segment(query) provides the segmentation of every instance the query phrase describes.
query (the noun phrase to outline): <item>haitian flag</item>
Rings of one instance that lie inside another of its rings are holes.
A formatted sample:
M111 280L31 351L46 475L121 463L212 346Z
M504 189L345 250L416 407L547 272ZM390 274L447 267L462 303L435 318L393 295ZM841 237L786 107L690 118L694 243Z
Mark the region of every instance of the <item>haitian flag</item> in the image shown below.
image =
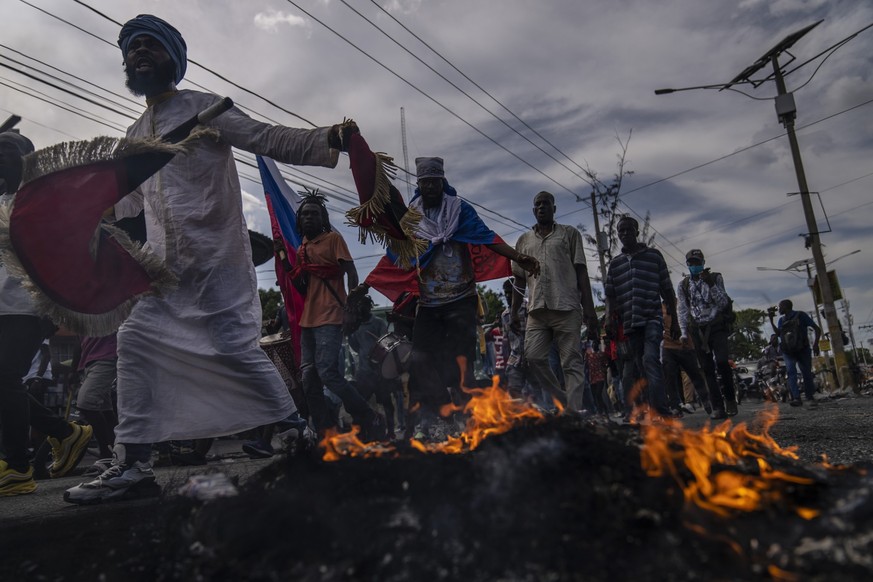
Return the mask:
M419 195L418 189L408 208L400 193L390 182L396 172L393 160L385 154L372 152L354 122L348 121L340 128L347 148L350 165L361 205L346 212L350 224L358 226L361 231L359 239L362 244L369 237L386 247L386 254L364 281L395 303L403 292L419 295L417 272L431 259L434 246L430 237L422 234L420 227L423 216L421 205L415 202ZM511 265L508 259L490 250L486 245L505 242L484 224L472 206L458 197L454 189L444 180L444 195L456 211L460 205L458 224L448 239L468 244L476 282L511 276Z
M297 212L302 198L286 183L274 161L268 157L256 156L270 218L273 239L283 241L287 258L293 269L297 262L297 250L302 242L302 237L297 228ZM291 272L285 270L279 257L276 252L275 269L280 290L285 302L286 311L292 336L292 342L296 363L300 364L301 352L300 342L301 332L299 321L304 307L304 298L291 283Z
M458 197L456 190L445 181L444 196L455 198L460 206L460 214L457 227L449 240L467 244L472 263L474 278L478 282L509 277L511 273L511 264L509 259L489 249L486 245L504 242L498 235L488 228L471 205ZM435 248L432 242L424 252L413 262L414 268L405 271L396 265L397 257L389 250L364 281L394 302L405 291L418 294L417 272L429 263ZM412 205L419 196L417 189Z

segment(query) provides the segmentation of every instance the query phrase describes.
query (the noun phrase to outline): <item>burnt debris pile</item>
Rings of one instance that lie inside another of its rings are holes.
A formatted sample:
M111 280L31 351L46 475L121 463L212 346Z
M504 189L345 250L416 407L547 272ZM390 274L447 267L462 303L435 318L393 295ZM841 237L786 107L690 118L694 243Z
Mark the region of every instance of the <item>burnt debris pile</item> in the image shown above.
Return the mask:
M527 422L463 455L425 454L410 450L391 457L345 459L327 463L313 456L277 460L247 482L239 495L202 504L170 495L157 506L111 507L86 524L63 523L62 527L76 533L74 540L39 557L33 549L18 571L50 579L235 580L571 580L649 579L668 580L869 580L873 575L873 464L842 467L808 464L778 455L768 461L779 472L799 479L781 479L758 509L715 512L687 500L686 488L694 474L649 476L641 463L642 438L639 428L561 417L542 422ZM756 473L755 463L730 466L714 463L712 472ZM77 554L78 573L71 571L59 554Z

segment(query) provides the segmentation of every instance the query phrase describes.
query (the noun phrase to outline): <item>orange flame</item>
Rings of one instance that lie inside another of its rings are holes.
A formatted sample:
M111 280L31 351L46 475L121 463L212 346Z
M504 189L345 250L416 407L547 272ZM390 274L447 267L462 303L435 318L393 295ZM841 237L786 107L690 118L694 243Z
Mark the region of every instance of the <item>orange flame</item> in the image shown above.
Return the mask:
M323 440L318 445L324 449L323 461L337 461L343 458L352 457L375 457L396 454L396 449L392 446L385 443L373 442L364 442L359 439L360 427L354 424L348 433L342 433L335 429L328 429Z
M539 421L545 419L545 415L527 402L513 398L498 385L498 379L495 375L492 385L487 388L462 388L471 398L462 408L451 404L442 407L440 414L445 417L460 411L467 417L464 431L458 436L449 436L446 442L431 443L410 439L409 446L421 452L428 453L458 454L474 450L488 437L506 432L519 423L526 420ZM330 429L320 444L324 452L323 461L336 461L342 458L360 457L395 456L399 453L394 445L385 443L365 443L358 438L361 428L355 426L346 434ZM563 413L563 408L558 405L558 414Z
M544 414L526 402L512 398L508 393L499 386L496 376L491 386L483 389L463 389L471 398L461 410L467 417L465 430L457 437L449 436L447 441L438 443L424 443L414 439L410 441L414 448L423 452L438 452L452 454L458 454L474 450L488 437L506 432L524 419L541 420L545 418ZM440 410L441 416L447 416L458 409L452 405L447 405Z
M729 419L712 428L707 426L699 430L684 429L678 421L641 425L644 444L641 454L642 467L650 477L669 475L682 487L686 503L703 508L723 517L728 517L737 511L754 511L781 499L781 484L812 484L812 479L789 474L773 468L767 461L768 455L778 455L797 460L796 447L781 448L768 432L778 418L778 406L771 405L761 413L762 429L760 433L751 433L743 421L733 427ZM804 519L812 519L820 514L816 509L797 507L793 510Z
M772 564L768 566L768 573L773 580L785 582L796 582L800 580L800 576L794 573L783 570Z

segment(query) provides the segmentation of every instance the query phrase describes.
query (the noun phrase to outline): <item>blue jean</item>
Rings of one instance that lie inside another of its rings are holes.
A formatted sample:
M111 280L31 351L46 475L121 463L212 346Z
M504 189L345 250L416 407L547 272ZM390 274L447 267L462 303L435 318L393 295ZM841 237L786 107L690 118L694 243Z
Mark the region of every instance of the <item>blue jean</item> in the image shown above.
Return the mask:
M804 390L808 399L812 401L815 391L815 386L814 377L812 373L812 357L810 349L805 349L797 354L791 354L783 353L783 357L787 373L787 380L789 389L792 399L799 400L800 396L797 374L797 369L799 366L804 382Z
M659 320L651 320L646 322L645 327L636 327L626 332L632 357L631 374L625 373L623 385L628 408L632 408L635 397L639 392L636 388L638 383L626 381L630 379L645 380L647 388L648 399L650 406L660 413L668 410L664 384L663 373L660 358L660 347L663 337L663 323Z
M301 341L301 368L304 393L316 430L320 432L336 425L328 411L323 390L323 385L339 397L356 424L363 425L371 421L375 414L366 402L345 378L340 371L340 352L342 345L342 325L326 325L312 328L302 328Z

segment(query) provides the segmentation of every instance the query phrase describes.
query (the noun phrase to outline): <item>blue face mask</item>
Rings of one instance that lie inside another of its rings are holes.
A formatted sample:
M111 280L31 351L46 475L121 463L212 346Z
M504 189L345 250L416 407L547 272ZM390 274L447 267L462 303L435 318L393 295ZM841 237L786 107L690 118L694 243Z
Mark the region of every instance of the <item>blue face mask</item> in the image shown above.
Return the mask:
M688 268L691 275L694 276L700 275L703 271L705 266L701 265L688 265Z

